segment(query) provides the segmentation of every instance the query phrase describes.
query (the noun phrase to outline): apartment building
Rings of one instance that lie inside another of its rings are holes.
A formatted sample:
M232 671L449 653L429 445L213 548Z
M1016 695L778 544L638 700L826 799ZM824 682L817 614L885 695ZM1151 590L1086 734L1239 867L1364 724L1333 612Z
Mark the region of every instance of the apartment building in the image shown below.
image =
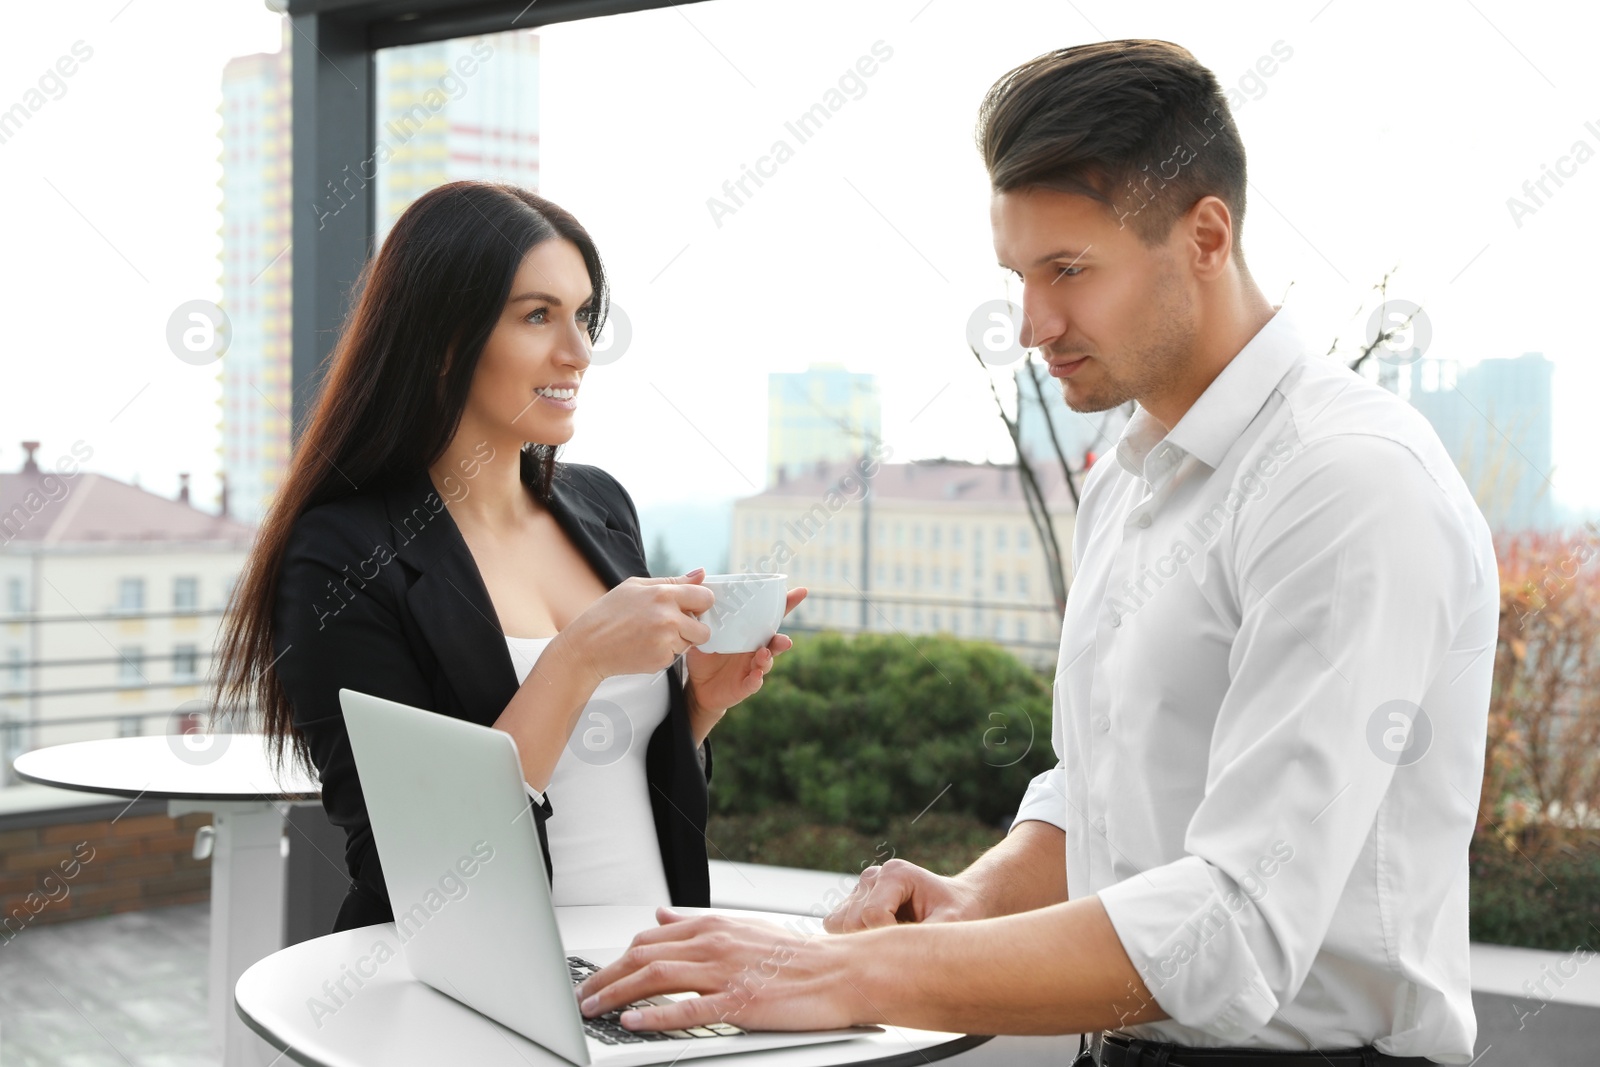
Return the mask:
M253 528L234 519L199 510L187 500L187 483L176 501L106 476L79 471L74 463L40 466L27 442L28 457L20 471L0 473L0 740L7 775L14 755L38 746L100 737L167 732L172 718L204 698L203 686L222 613L253 537Z
M995 641L1037 666L1053 663L1060 635L1061 616L1043 550L1013 467L942 460L887 464L865 461L816 464L797 477L785 474L764 492L735 502L730 557L734 570L770 570L790 574L791 584L807 586L809 598L790 618L790 629L935 633ZM1039 468L1060 554L1069 567L1074 508L1058 464Z

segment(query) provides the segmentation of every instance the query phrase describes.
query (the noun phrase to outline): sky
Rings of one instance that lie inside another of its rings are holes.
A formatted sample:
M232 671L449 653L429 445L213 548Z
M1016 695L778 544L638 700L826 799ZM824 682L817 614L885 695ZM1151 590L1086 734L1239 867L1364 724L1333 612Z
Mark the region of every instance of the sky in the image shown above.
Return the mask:
M1545 472L1562 506L1600 509L1599 351L1592 326L1600 213L1600 71L1587 53L1600 21L1593 5L1447 0L1403 5L1353 0L1202 5L1041 0L839 0L780 6L767 0L713 0L655 12L557 25L541 31L541 192L574 212L596 238L633 336L618 359L590 369L567 458L610 469L644 506L745 496L764 486L766 375L827 361L879 376L885 438L897 460L937 456L1006 461L1010 448L964 331L975 307L1008 293L989 234L987 180L971 138L977 105L995 78L1045 50L1107 38L1152 37L1182 43L1231 88L1251 174L1242 243L1259 286L1274 304L1287 297L1311 333L1354 351L1387 272L1390 296L1423 305L1432 327L1431 355L1473 362L1539 350L1555 362L1555 469ZM219 458L217 367L180 362L165 342L168 316L187 300L220 298L219 80L229 57L278 48L281 21L258 0L91 0L11 11L0 47L0 112L47 83L42 106L0 146L0 470L21 464L20 439L40 439L47 463L83 440L95 451L86 467L173 494L179 470L192 472L197 501L214 499ZM783 139L793 151L737 206L723 190ZM846 103L804 144L785 126L838 88ZM1559 164L1568 174L1535 203L1522 188ZM848 78L864 56L873 74ZM49 77L64 56L73 75Z

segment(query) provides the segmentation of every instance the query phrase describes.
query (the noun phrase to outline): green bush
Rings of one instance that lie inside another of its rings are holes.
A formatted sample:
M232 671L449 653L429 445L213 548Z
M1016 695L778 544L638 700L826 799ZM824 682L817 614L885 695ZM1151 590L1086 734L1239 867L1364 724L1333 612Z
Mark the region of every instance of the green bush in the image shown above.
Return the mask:
M798 637L793 649L779 657L760 692L729 712L715 732L716 760L712 785L712 811L724 815L753 815L777 807L797 807L817 822L877 833L897 816L916 815L937 800L935 811L966 814L994 827L1013 815L1031 778L1052 766L1049 682L996 645L936 635L914 637L869 633L848 637L826 632Z
M1516 847L1493 832L1485 832L1474 839L1470 852L1470 929L1472 940L1567 952L1579 945L1600 946L1600 834L1591 831L1565 834L1532 855L1518 849L1534 847L1530 840Z
M919 818L917 812L892 818L882 830L868 833L840 825L818 825L806 812L794 807L771 808L754 815L712 815L707 828L708 851L711 858L857 875L865 867L899 856L938 874L959 874L1006 835L1002 829L965 814L939 812L938 806Z

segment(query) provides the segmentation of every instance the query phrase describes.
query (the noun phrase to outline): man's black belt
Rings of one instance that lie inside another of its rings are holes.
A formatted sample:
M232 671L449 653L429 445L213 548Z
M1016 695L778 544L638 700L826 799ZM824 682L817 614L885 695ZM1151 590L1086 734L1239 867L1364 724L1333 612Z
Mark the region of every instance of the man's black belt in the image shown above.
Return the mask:
M1313 1067L1437 1067L1436 1062L1423 1057L1398 1057L1382 1053L1371 1046L1353 1049L1297 1051L1235 1048L1199 1048L1131 1038L1108 1032L1103 1034L1097 1058L1089 1051L1081 1053L1077 1063L1099 1067Z

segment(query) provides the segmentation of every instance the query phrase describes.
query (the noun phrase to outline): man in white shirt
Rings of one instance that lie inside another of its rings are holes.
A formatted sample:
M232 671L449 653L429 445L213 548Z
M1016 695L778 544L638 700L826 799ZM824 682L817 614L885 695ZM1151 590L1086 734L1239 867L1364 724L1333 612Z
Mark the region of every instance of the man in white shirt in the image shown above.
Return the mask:
M946 879L899 860L868 870L827 927L851 936L807 939L770 927L670 914L579 991L589 1013L663 991L694 989L703 997L623 1016L624 1026L675 1028L725 1016L750 1029L880 1022L981 1033L1096 1033L1093 1063L1349 1065L1470 1062L1476 1031L1468 978L1467 855L1481 783L1489 686L1498 626L1498 577L1489 530L1435 433L1410 406L1328 358L1251 280L1238 245L1245 190L1244 152L1215 79L1184 50L1160 41L1120 41L1066 49L1025 64L996 83L980 111L979 140L990 173L996 254L1023 282L1024 346L1039 349L1072 408L1087 412L1138 401L1121 441L1088 474L1073 540L1074 570L1054 687L1055 768L1032 782L1008 838L960 875Z

